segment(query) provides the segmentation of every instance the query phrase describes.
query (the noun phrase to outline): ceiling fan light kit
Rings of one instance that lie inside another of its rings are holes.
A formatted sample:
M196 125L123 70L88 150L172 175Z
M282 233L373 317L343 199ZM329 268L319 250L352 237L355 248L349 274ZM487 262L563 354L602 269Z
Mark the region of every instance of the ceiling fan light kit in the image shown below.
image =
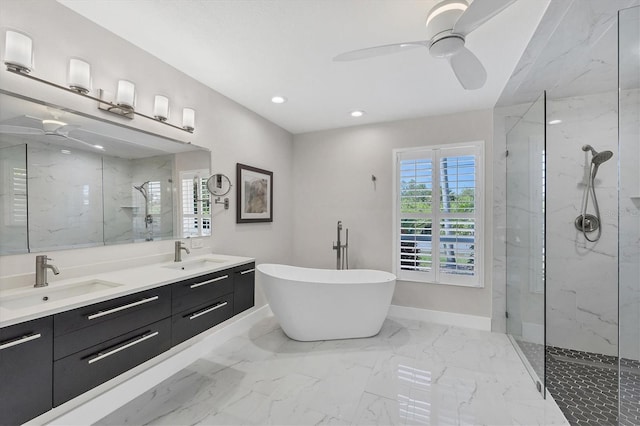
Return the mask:
M480 61L465 45L467 35L517 0L475 0L470 4L465 0L444 0L431 9L427 15L426 24L426 32L427 40L390 44L349 51L334 57L334 61L348 61L369 58L404 51L416 47L427 47L432 57L439 59L447 59L457 80L465 90L475 90L483 87L486 82L487 76L486 70Z
M427 15L426 24L427 31L426 35L430 41L431 40L437 39L438 35L445 33L445 35L450 34L455 24L463 13L467 10L468 6L467 2L463 0L445 0L432 8Z

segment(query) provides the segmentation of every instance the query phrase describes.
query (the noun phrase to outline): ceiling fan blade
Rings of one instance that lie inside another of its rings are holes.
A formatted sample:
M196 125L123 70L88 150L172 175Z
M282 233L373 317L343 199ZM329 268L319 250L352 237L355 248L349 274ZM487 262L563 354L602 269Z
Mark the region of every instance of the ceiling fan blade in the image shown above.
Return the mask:
M77 125L68 125L68 124L60 127L55 130L54 133L55 133L62 136L68 136L69 132L70 132L81 127Z
M92 148L96 149L103 150L103 148L98 148L98 145L95 145L91 143L72 137L62 134L60 135L63 136L67 139L67 140L79 143Z
M477 57L469 50L463 47L458 53L448 58L451 66L457 78L465 90L474 90L483 87L487 78L487 74L485 69Z
M5 134L12 134L35 135L40 135L44 134L44 131L40 129L28 127L0 124L0 133Z
M67 133L73 130L80 128L80 126L78 125L72 125L68 124L63 126L62 125L59 129L58 127L58 131Z
M516 1L514 0L474 0L464 13L463 13L455 24L453 29L453 33L463 35L463 36L468 34Z
M426 40L420 41L402 43L398 43L367 48L350 51L338 55L333 58L333 61L338 62L358 60L379 56L402 52L408 50L419 47L429 47L430 42Z

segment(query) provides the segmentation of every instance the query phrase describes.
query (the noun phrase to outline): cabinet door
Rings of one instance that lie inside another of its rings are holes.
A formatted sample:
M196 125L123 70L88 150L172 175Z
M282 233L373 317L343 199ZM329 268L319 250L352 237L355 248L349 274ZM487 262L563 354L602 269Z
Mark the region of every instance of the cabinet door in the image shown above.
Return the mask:
M53 320L51 316L0 329L0 425L21 424L51 409L52 405L52 358Z
M233 314L237 314L254 306L255 282L255 264L253 263L236 268L234 271L234 307Z
M156 356L170 348L171 322L170 317L166 319L146 326L61 359L54 362L54 384L53 393L55 407Z

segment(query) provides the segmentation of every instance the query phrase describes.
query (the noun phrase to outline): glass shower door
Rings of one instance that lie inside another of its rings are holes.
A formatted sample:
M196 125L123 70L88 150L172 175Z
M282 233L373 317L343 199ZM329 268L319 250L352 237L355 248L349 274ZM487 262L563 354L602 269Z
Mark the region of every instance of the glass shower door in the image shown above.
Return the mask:
M618 41L619 101L619 225L619 374L619 424L627 426L640 424L640 243L640 166L640 86L640 6L619 11Z
M544 92L514 124L507 134L506 240L506 260L507 332L537 385L538 390L545 396L545 225L545 108L546 96Z

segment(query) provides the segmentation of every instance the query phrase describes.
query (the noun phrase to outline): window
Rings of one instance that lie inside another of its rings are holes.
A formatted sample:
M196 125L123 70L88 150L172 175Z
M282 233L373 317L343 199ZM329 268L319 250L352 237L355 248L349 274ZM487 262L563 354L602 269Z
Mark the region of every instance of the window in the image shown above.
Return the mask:
M185 237L190 237L211 236L211 231L210 194L206 186L207 179L200 176L208 176L208 170L197 170L193 171L180 172L182 209L181 208L182 224L182 235Z
M471 286L482 286L482 216L483 183L482 164L483 142L438 146L394 151L395 163L395 207L394 226L395 246L394 263L398 279L412 281Z
M9 210L5 216L8 220L7 226L26 226L27 220L27 169L23 166L8 167L10 175L9 180L9 190L10 202L6 204Z

